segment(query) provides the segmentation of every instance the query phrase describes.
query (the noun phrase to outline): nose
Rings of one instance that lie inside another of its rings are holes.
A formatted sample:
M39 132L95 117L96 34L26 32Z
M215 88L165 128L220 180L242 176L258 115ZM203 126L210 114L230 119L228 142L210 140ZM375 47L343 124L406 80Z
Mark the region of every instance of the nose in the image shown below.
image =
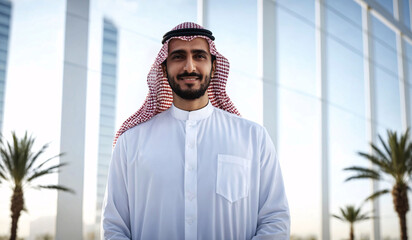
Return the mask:
M190 73L195 71L195 66L193 61L191 57L190 57L188 58L187 58L184 68L184 70Z

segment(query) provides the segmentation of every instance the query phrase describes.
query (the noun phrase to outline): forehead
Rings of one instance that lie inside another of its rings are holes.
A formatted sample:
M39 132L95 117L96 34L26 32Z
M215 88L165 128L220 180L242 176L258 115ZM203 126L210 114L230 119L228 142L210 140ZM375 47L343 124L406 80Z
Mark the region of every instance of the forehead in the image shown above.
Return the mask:
M209 46L209 45L206 39L198 37L190 41L189 41L178 39L173 39L169 41L168 52L169 54L174 51L178 50L182 50L190 52L192 50L203 50L207 52L208 53L210 53Z

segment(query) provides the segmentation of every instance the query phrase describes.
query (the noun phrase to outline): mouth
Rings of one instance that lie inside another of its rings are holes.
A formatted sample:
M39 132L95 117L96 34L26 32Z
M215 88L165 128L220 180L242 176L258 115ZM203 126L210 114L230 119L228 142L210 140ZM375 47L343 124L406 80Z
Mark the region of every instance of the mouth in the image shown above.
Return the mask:
M192 83L198 80L201 80L199 79L201 78L192 76L189 76L185 77L180 77L177 79L186 83Z

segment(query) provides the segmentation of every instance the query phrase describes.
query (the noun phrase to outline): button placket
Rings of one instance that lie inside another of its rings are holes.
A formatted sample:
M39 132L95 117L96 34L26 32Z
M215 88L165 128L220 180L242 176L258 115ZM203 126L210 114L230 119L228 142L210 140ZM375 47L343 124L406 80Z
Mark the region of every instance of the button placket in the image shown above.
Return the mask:
M185 170L186 168L184 179L185 206L185 239L197 239L197 141L197 126L196 121L190 120L186 121L185 158Z

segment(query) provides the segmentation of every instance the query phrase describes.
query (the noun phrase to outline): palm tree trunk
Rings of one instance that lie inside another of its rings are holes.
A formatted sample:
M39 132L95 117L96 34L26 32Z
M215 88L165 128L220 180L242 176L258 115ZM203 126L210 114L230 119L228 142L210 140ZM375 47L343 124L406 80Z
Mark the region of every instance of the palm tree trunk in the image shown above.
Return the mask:
M17 232L18 222L20 215L20 214L24 207L24 201L22 188L20 186L16 186L13 192L13 194L11 200L11 214L12 220L11 231L10 240L16 240L17 236Z
M353 223L350 223L350 240L354 240L354 230Z
M409 207L407 192L407 185L406 185L402 183L397 183L393 188L392 193L394 206L395 210L397 213L399 218L401 234L400 232L401 240L406 240L408 239L407 234L407 230L406 215L407 211L408 213Z
M403 214L401 217L398 213L399 217L401 230L401 238L399 239L403 240L407 240L408 239L407 235L406 218L406 214Z

